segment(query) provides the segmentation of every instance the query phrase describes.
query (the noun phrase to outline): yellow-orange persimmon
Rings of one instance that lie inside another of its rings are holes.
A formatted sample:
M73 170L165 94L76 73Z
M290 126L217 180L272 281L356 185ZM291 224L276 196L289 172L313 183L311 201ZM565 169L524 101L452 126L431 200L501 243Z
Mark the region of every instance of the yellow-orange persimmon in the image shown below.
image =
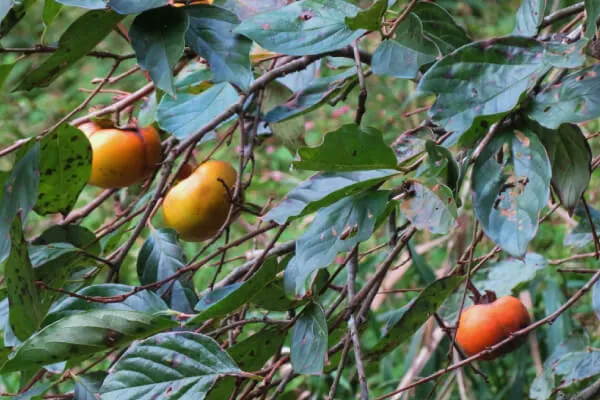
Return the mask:
M229 163L221 161L207 161L194 170L190 175L171 188L165 197L163 204L163 213L166 224L176 230L182 239L189 241L201 241L213 237L225 223L231 206L231 197L233 193L237 178L236 170Z
M113 128L104 128L97 124L90 122L78 126L87 136L92 148L92 171L89 184L105 188L117 188L129 186L146 178L156 167L161 160L161 142L157 131L152 127L124 130Z
M520 300L512 296L505 296L486 304L478 304L468 307L462 312L456 337L457 342L467 355L474 355L508 338L510 334L527 326L530 322L529 312ZM514 340L481 358L491 360L516 349L523 341L524 337Z

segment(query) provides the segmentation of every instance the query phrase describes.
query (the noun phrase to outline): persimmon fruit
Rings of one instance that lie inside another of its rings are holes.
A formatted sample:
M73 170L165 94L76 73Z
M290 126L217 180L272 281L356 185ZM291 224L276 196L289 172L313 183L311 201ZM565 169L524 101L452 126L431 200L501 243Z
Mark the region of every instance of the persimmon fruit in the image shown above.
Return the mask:
M495 299L495 294L493 299L488 303L476 304L465 309L461 315L456 336L456 341L468 356L476 354L508 338L510 334L527 326L530 322L530 317L526 308L520 300L512 296L505 296ZM482 359L491 360L513 351L523 343L525 337L521 337L514 340L494 351L483 356Z
M210 160L197 167L189 176L173 186L168 192L164 199L163 206L163 213L166 224L177 231L183 240L197 242L205 240L215 235L227 221L231 204L231 197L234 192L238 174L231 164L222 161Z
M159 133L152 127L129 129L105 128L93 122L88 122L77 127L87 136L92 148L92 171L89 184L104 188L119 188L129 186L146 178L156 167L161 160L161 143Z

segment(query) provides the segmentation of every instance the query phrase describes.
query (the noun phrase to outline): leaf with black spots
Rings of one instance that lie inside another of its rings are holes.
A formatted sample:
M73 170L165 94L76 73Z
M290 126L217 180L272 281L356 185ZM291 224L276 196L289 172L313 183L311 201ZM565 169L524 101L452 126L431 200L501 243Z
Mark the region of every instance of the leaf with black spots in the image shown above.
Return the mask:
M92 151L90 143L84 134L77 128L65 123L60 125L54 132L44 137L40 143L40 178L38 198L34 209L38 214L43 215L59 212L66 215L71 211L79 195L89 180L91 173Z
M396 169L397 161L393 150L385 144L381 132L373 128L362 128L354 124L347 124L332 132L327 133L322 144L317 147L305 147L298 150L300 160L293 163L296 168L315 171L334 172L387 169Z
M472 178L472 194L475 213L486 235L508 253L518 258L526 253L529 242L534 238L537 231L539 214L547 202L550 194L551 166L546 150L538 137L530 129L514 130L497 133L484 149L474 164ZM504 154L503 148L510 149L509 154Z

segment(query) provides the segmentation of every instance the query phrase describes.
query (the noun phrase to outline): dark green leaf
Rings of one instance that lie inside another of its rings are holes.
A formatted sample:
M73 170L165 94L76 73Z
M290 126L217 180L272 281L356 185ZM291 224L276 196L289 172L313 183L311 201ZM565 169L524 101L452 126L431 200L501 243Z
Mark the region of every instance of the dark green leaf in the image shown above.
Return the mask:
M39 192L35 210L39 214L44 215L59 212L66 216L72 209L80 193L89 180L91 173L92 151L90 144L85 135L77 128L65 123L61 125L52 133L44 138L40 143L41 148L40 159L40 175Z
M356 70L350 69L342 73L330 76L320 78L311 83L297 92L284 103L273 108L266 113L264 120L271 123L284 121L288 119L300 116L313 110L322 105L326 104L328 100L338 94L348 79L356 75Z
M309 303L302 312L295 323L292 331L291 352L291 361L294 371L301 374L322 374L324 366L328 341L328 328L325 313L321 305L317 303Z
M37 238L33 244L38 245L44 245L54 243L69 243L91 254L98 256L101 250L96 238L95 234L85 227L78 225L54 225L47 229Z
M0 9L0 39L4 37L25 15L29 7L34 4L36 0L23 0L17 1L13 0L3 1L3 4ZM9 3L5 6L4 3Z
M563 124L556 130L545 129L536 124L531 127L539 136L547 151L552 167L552 184L563 206L570 212L574 210L590 181L592 156L590 147L581 130L577 125L569 124Z
M381 27L382 19L388 7L388 0L376 0L368 9L359 11L354 17L345 17L345 23L350 29L355 30L364 29L370 31L378 31Z
M253 78L249 56L251 45L251 41L233 32L239 21L235 14L223 9L207 5L197 5L185 9L190 19L190 26L186 34L186 40L188 44L194 51L207 60L210 66L215 82L221 82L228 81L245 91L247 90Z
M394 170L373 170L369 171L363 171L339 173L323 173L317 174L303 182L284 197L280 203L262 218L267 221L274 221L281 225L291 219L295 219L313 212L330 205L345 197L378 185L398 172Z
M598 20L600 17L600 4L595 0L584 0L586 15L586 21L584 33L584 37L589 39L593 38L598 31L597 27L598 25Z
M241 19L245 19L256 14L263 13L283 7L288 4L288 0L214 0L213 4L230 10L235 13Z
M10 311L9 316L10 325L17 338L24 340L39 328L43 317L43 313L40 308L40 295L39 290L35 283L35 278L33 269L28 256L27 243L23 235L20 218L17 215L14 219L10 228L10 233L11 245L10 254L4 265L4 276L8 290L9 307Z
M108 12L104 10L94 10L87 12L70 25L60 38L58 44L58 50L48 58L36 69L25 76L18 89L21 90L29 90L35 87L46 87L73 64L84 56L96 46L124 17L112 12ZM94 26L94 30L89 28Z
M427 286L413 301L406 306L406 310L390 324L385 328L385 332L383 336L375 346L367 353L367 357L375 357L390 351L412 336L440 306L444 301L459 285L463 280L463 276L450 276L436 281Z
M504 132L495 136L476 160L473 170L472 182L473 202L476 215L484 231L493 241L510 254L518 257L525 254L530 240L535 236L538 226L538 215L548 200L551 175L551 166L546 151L537 136L526 128L523 132L518 130ZM510 154L504 154L501 162L497 157L504 145L510 147Z
M0 237L6 239L0 240L0 262L4 261L10 252L11 243L9 233L15 215L19 211L24 222L28 214L32 209L36 201L38 190L40 171L39 165L40 149L39 143L36 142L26 146L22 152L18 153L18 159L9 175L5 173L0 174L0 186L2 190L0 198Z
M191 319L187 324L194 324L211 318L223 316L237 309L247 303L263 288L274 279L276 274L283 270L283 266L277 262L276 258L269 258L264 263L261 268L243 283L232 285L228 287L220 288L218 293L212 297L210 293L206 296L211 296L209 299L201 298L195 309L201 312Z
M155 314L168 310L168 307L160 297L154 293L149 291L141 291L126 298L120 302L113 302L107 303L88 301L80 298L72 297L67 297L54 305L46 317L44 321L45 326L67 317L77 314L95 310L104 311L128 311ZM93 297L109 297L126 295L135 290L135 287L121 284L96 284L86 287L76 293L82 296Z
M203 399L219 377L229 375L238 376L241 372L227 353L221 350L218 343L209 337L191 332L163 333L147 339L135 345L123 355L105 381L101 389L103 400L148 400L169 397L183 399Z
M561 124L569 122L576 123L594 119L600 116L600 64L578 71L564 78L560 84L536 96L529 109L529 116L543 126L552 129L558 128Z
M498 121L518 104L524 92L533 87L538 79L548 68L543 57L543 47L535 40L516 37L508 37L470 44L461 48L440 60L426 72L419 84L418 89L423 92L435 93L438 97L430 111L430 117L446 129L455 133L443 144L448 145L455 144L461 136L470 130L468 138L483 136L492 122ZM486 116L485 120L476 121L476 117ZM470 85L463 84L468 79Z
M103 371L96 371L82 375L74 375L73 378L75 382L74 393L75 399L80 400L98 400L99 396L100 388L107 374Z
M438 181L433 179L426 179L422 181L412 180L406 183L410 185L407 195L403 199L400 206L403 214L417 229L424 229L437 234L445 234L453 227L457 214L457 209L451 189Z
M142 285L151 284L165 279L171 276L185 266L184 253L178 241L176 232L171 229L153 229L140 251L137 261L137 268L138 276ZM157 293L164 298L168 298L168 304L175 310L186 313L191 313L196 302L197 298L189 274L186 274L178 279L170 282L170 284L163 285L157 289Z
M600 352L596 351L582 351L568 354L562 357L554 367L555 372L562 377L561 386L565 387L582 380L599 375L600 373Z
M397 161L393 151L383 140L381 133L373 128L361 128L353 123L341 127L337 130L326 134L323 143L317 147L304 147L299 150L300 160L294 162L294 166L300 169L333 172L368 170L385 169L396 169Z
M338 253L350 250L354 245L369 238L372 234L378 217L386 208L389 193L385 191L359 193L342 199L318 212L313 223L296 242L296 255L289 263L285 270L284 279L286 291L290 297L304 297L308 281L318 269L324 268L333 262Z
M50 382L36 382L31 388L27 389L24 393L20 393L19 395L9 397L13 400L38 400L43 399L42 395L49 389L51 385Z
M360 30L353 31L346 26L345 18L355 16L360 9L354 5L341 0L302 0L277 10L256 15L245 20L235 29L236 33L243 34L256 42L264 48L268 50L291 55L305 55L322 53L338 49L348 45L361 36L366 31Z
M424 32L427 38L434 42L443 54L447 54L461 46L471 42L464 29L457 24L449 13L442 7L437 4L429 2L417 2L411 11L414 14L421 20Z
M137 16L133 22L129 32L132 46L136 53L139 66L148 71L156 87L174 96L173 79L173 68L183 53L185 42L185 33L188 28L189 21L185 12L181 9L170 7L165 7L157 9L149 10Z
M422 66L435 61L440 52L436 44L424 34L422 22L416 14L410 13L405 20L400 23L393 38L385 41L379 45L373 55L372 64L372 69L374 74L392 76L398 78L411 79L417 77L419 70Z
M515 35L531 37L536 35L539 27L543 20L545 11L547 4L547 0L523 0L517 13L516 24L513 33Z
M8 361L2 368L3 373L29 368L33 365L40 366L66 360L80 361L88 358L91 354L126 345L133 341L179 325L169 318L139 312L116 310L93 310L67 316L45 327L21 344L11 355Z
M238 95L235 89L228 83L220 83L197 95L185 93L178 93L176 97L165 95L160 102L157 113L157 120L161 128L178 138L183 139L188 136L195 133L220 114L224 112L238 101Z

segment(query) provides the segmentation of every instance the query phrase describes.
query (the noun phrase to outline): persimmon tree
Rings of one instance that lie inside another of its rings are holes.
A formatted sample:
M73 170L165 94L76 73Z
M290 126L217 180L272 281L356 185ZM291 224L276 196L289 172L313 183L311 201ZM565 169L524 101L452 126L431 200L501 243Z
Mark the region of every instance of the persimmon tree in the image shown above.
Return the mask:
M594 172L600 164L596 151L600 93L598 20L600 3L526 0L513 8L514 30L496 37L469 34L454 15L440 4L425 0L11 0L0 5L0 85L10 92L4 100L55 91L56 83L68 73L87 80L83 102L63 111L60 117L0 148L1 374L5 397L70 399L549 398L593 399L600 392L597 316L600 315L599 222ZM30 12L40 11L45 28L42 36L20 39L32 43L29 47L5 46ZM319 112L337 106L341 114L352 110L352 120L318 132L320 143L309 143L306 127L327 115ZM160 132L160 162L147 153L147 131ZM492 302L494 313L483 318L475 305L461 331L462 312L475 303ZM269 171L278 148L292 155L277 175ZM208 167L209 160L228 161L237 171L226 176ZM111 129L112 147L100 154L98 129ZM87 76L85 66L103 64L103 77ZM402 120L405 130L385 129L383 119ZM177 187L166 218L162 204ZM56 42L47 41L48 28L60 30ZM15 135L0 124L2 136Z

